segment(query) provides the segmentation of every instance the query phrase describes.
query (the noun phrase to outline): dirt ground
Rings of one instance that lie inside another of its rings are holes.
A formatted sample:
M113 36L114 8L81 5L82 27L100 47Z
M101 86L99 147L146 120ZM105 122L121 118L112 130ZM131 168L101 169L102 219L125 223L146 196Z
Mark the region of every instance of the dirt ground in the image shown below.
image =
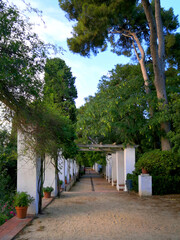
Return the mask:
M42 215L37 215L39 216L14 239L19 240L27 240L31 239L35 240L39 239L48 240L122 240L126 239L130 240L134 240L138 239L147 240L155 239L160 240L180 240L180 195L155 196L147 198L141 198L136 194L131 193L119 192L102 178L98 178L94 176L92 179L95 191L92 191L91 178L81 178L72 189L71 192L63 192L60 199L55 199L44 211Z

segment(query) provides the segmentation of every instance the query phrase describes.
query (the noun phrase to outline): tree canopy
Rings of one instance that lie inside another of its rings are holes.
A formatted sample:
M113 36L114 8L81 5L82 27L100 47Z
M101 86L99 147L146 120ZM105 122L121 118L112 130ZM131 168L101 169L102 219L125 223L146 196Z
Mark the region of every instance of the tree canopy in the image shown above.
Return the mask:
M71 70L62 59L58 58L54 58L52 59L47 59L47 61L45 67L45 76L44 81L45 79L44 92L44 99L47 99L47 101L52 101L52 104L56 104L58 108L61 108L64 112L64 113L68 115L72 121L76 121L76 113L75 100L77 97L77 91L75 85L75 77L73 77Z
M22 111L24 107L34 100L40 97L42 92L42 82L40 79L40 73L42 73L45 65L46 54L48 50L46 45L40 40L36 34L32 32L32 25L25 18L24 20L19 11L15 6L9 5L4 1L1 1L0 8L0 100L7 106L11 109L17 112L18 110Z
M78 110L77 123L77 127L78 141L81 143L109 143L124 144L125 147L128 144L132 145L136 144L139 145L137 152L142 153L153 149L160 148L160 138L162 134L159 123L163 121L170 121L172 125L172 129L170 135L172 146L175 151L179 151L178 142L179 144L179 134L178 130L179 126L179 99L179 81L180 79L178 75L179 71L170 67L166 72L167 84L167 91L169 103L169 108L159 112L158 109L159 104L157 100L154 86L151 81L151 93L147 95L144 88L140 67L139 65L116 65L115 69L111 70L107 76L103 76L98 86L98 91L94 97L90 96L86 99L86 103ZM150 102L154 112L153 117L150 117L149 112L149 104Z
M75 119L75 109L74 100L77 94L74 85L75 78L72 77L70 70L65 64L64 61L56 59L54 62L55 67L51 73L54 71L54 74L61 75L61 79L57 84L54 80L53 85L49 86L50 82L46 73L45 82L45 86L42 77L46 63L46 70L48 71L48 64L52 64L53 60L47 60L49 51L49 49L54 49L55 47L50 44L46 44L39 39L38 35L33 32L32 25L25 16L21 14L20 10L15 5L10 5L5 1L1 1L0 8L0 99L10 110L18 128L25 132L28 128L28 126L32 126L35 131L31 131L32 137L35 141L34 150L39 154L43 156L46 152L53 156L57 153L57 149L61 148L67 153L73 152L69 149L75 149L75 145L73 142L75 135L73 126L69 117ZM55 92L55 88L57 88L55 99L63 106L58 108L56 103L53 106L51 99L51 92ZM61 88L58 100L57 98L57 91ZM72 113L65 114L65 111L74 112ZM30 144L33 145L33 140Z
M157 98L160 103L159 111L162 111L164 107L168 104L165 85L165 43L164 34L167 36L166 41L172 44L169 36L178 26L177 16L174 16L172 8L166 11L160 7L160 0L155 0L150 3L149 0L142 0L141 2L133 0L131 1L96 1L89 0L85 1L79 0L59 0L61 8L66 11L67 17L71 20L76 20L76 23L73 29L73 36L68 41L69 48L74 52L80 53L83 56L89 56L92 51L95 55L100 51L98 50L105 51L110 42L112 49L112 51L119 55L123 54L129 56L131 55L133 50L140 64L145 86L146 93L149 94L149 81L148 70L145 64L148 59L145 56L145 51L142 45L143 44L150 48L151 53L150 58L153 64L154 82ZM162 149L169 149L170 145L168 140L163 134L161 141ZM163 132L167 133L170 130L168 122L161 122L160 124ZM163 102L163 106L162 108L161 102Z

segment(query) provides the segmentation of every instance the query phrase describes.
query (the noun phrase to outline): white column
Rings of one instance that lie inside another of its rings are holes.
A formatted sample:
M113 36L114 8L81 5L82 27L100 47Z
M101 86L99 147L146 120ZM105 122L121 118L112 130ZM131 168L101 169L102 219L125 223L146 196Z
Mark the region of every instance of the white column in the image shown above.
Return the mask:
M108 159L108 155L106 155L106 181L108 178L108 166L109 162Z
M65 161L64 157L63 157L61 152L59 152L58 158L58 162L59 176L59 180L62 180L63 181L62 188L66 187L65 186Z
M126 149L125 147L124 154L124 175L125 187L124 191L127 191L126 181L127 179L127 175L128 173L132 173L134 171L135 167L135 148L133 147L127 147Z
M141 196L152 196L152 176L151 176L148 174L142 174L138 176L138 180L139 194Z
M112 155L108 155L109 164L108 165L108 182L111 183L112 179Z
M70 160L70 169L71 181L73 179L73 175L74 165L73 160Z
M20 130L18 130L17 137L17 151L18 155L17 162L17 191L21 192L24 191L31 195L35 199L28 208L28 214L38 214L38 210L39 198L38 190L40 186L40 174L41 162L40 158L38 158L33 149L29 147L26 143L30 141L32 142L33 140L30 135L27 134L27 132L25 136Z
M57 178L55 168L54 158L53 160L50 156L46 155L45 158L45 177L43 186L45 187L49 186L53 187L54 190L52 191L51 195L53 196L57 196Z
M116 167L116 153L112 153L112 186L116 186L117 182Z
M67 179L68 181L68 162L65 158L65 170L64 168L65 172L65 176Z
M124 190L124 152L122 149L121 151L117 151L116 154L116 165L117 181L117 185L116 187L118 191L120 190Z
M70 181L69 174L70 176L70 162L68 158L67 163L67 183L71 182Z

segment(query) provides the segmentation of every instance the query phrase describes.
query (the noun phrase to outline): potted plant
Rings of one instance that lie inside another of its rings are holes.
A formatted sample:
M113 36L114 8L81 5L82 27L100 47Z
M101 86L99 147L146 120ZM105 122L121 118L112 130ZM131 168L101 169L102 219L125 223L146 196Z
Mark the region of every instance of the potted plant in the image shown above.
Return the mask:
M144 167L142 167L142 174L148 174L148 172L146 168Z
M46 186L48 187L43 187L44 197L46 198L50 198L51 196L51 192L55 189L52 187Z
M26 193L28 192L17 192L14 198L14 205L16 210L17 216L17 217L21 219L26 218L28 206L34 201L34 198L30 196L30 195Z
M67 184L67 176L65 176L65 184Z
M62 179L61 181L60 179L59 181L60 189L63 183Z

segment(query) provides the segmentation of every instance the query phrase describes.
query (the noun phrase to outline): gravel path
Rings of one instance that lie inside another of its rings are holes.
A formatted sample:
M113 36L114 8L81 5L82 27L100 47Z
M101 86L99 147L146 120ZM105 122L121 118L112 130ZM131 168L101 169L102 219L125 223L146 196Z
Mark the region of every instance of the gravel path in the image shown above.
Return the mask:
M21 234L14 239L25 240L31 239L35 240L39 239L48 240L121 240L127 239L130 240L134 240L138 239L147 240L155 239L160 240L180 240L180 195L155 196L148 198L141 198L136 194L130 194L122 192L117 192L115 188L110 185L105 179L93 176L92 178L95 191L92 191L91 177L81 178L72 189L71 192L64 192L60 199L56 199L44 210L43 214L33 221L31 225L25 228Z

